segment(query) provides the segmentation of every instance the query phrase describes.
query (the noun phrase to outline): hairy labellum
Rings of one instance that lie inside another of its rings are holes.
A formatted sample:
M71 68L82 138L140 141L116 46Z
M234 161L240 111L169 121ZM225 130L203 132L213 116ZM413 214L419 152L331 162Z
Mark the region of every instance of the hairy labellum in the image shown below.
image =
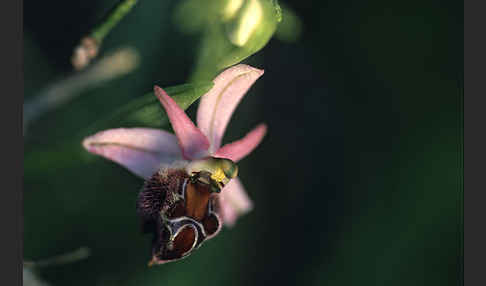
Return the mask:
M186 257L206 240L211 238L218 233L222 225L221 220L215 209L216 204L215 197L227 181L236 175L237 168L231 160L211 158L211 160L230 162L231 168L235 168L234 172L217 181L212 172L219 173L210 168L211 172L193 168L163 168L151 176L144 184L137 201L137 211L142 220L143 233L153 233L152 250L152 258L149 265L166 263Z

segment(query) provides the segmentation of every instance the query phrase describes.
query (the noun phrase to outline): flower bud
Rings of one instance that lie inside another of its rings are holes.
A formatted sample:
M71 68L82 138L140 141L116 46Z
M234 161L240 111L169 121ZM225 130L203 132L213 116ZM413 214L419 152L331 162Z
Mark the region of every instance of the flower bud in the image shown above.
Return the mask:
M228 36L231 42L235 45L240 47L245 45L251 36L262 22L263 14L262 7L261 3L257 0L248 0L239 10L238 16L236 20L231 26L229 30Z
M233 5L228 4L225 9L225 14L227 20L224 21L226 34L228 40L233 46L221 62L218 68L224 68L237 63L258 51L266 45L275 32L278 24L281 20L281 11L280 7L275 1L269 0L246 0L243 4L239 5L239 1L235 0L229 2L237 1ZM240 6L235 13L234 8Z
M227 0L226 4L223 9L223 20L228 20L234 18L234 17L240 9L244 3L245 0Z

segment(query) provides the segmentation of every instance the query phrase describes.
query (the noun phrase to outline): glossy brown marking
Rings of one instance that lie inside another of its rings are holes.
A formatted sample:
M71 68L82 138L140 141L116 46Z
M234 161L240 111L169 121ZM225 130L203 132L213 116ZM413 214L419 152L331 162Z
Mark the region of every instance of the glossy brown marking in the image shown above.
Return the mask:
M186 190L186 215L198 221L200 221L205 217L208 207L210 196L209 186L201 184L196 182L197 183L188 182Z
M173 250L169 252L174 253L174 257L178 258L183 256L186 253L191 250L194 244L194 242L196 238L196 230L192 227L186 226L178 233L173 242Z
M177 233L172 242L167 235L169 233L165 232L164 233L161 238L160 244L156 245L153 251L154 256L159 260L170 260L179 259L183 257L189 253L194 247L197 234L196 233L196 229L189 225L181 227L183 228Z
M205 218L202 222L202 223L207 235L212 235L218 230L220 222L219 221L215 214L211 214Z

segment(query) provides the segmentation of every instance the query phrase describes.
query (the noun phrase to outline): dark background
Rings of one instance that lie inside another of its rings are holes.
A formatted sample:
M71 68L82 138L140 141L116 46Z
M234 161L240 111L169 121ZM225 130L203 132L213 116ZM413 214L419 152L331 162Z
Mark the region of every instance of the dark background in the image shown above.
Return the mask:
M237 108L224 141L237 139L262 120L269 125L268 135L254 153L240 163L240 176L255 204L255 210L241 218L233 229L224 231L188 258L178 262L152 268L145 267L149 257L149 236L141 236L134 206L136 195L142 181L114 163L87 155L80 146L71 144L82 128L132 99L151 90L154 84L169 86L185 83L193 70L199 40L198 36L181 33L171 19L177 1L142 1L104 41L102 53L123 45L133 45L141 54L141 66L136 72L86 92L68 104L36 121L25 138L24 183L24 260L38 260L87 246L93 251L90 257L79 262L40 269L40 277L54 285L231 285L280 284L297 285L458 285L462 278L462 142L463 1L349 1L281 2L292 8L302 21L302 35L296 43L272 39L265 48L245 61L266 71ZM80 38L118 1L24 1L24 51L25 99L35 95L40 89L72 72L69 59ZM194 115L195 105L188 112Z

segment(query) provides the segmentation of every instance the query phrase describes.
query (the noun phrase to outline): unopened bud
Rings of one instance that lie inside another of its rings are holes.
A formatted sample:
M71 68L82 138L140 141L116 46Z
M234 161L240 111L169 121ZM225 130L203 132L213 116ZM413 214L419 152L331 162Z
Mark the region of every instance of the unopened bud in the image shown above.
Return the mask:
M236 21L230 29L229 38L232 43L237 46L244 46L255 31L262 22L263 14L261 3L257 0L248 0L238 13L238 17Z
M76 70L80 70L84 68L89 64L91 60L97 56L99 46L97 42L94 38L88 37L84 37L81 41L80 45L79 45L74 49L74 53L71 60L73 66Z
M224 5L223 14L223 20L227 20L231 19L235 16L242 6L244 2L244 0L227 0L225 7Z

